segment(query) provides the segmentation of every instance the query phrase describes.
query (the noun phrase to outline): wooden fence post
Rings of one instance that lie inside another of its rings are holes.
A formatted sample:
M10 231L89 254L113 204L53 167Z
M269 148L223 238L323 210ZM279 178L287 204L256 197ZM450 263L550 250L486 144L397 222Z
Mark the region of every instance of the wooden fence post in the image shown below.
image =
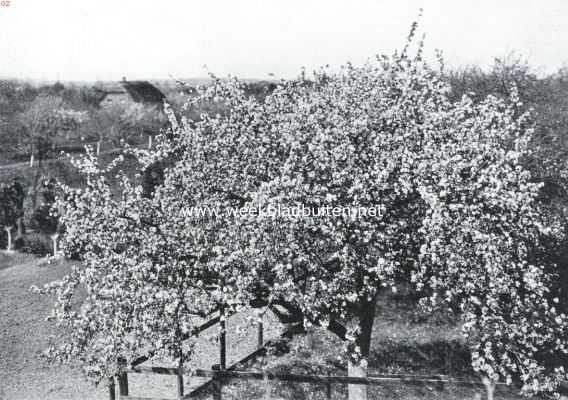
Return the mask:
M262 347L264 343L263 336L263 314L260 312L258 312L257 331L257 348L261 348Z
M119 392L120 396L128 396L129 394L128 381L128 376L126 372L122 372L118 377L119 388Z
M487 377L483 377L482 380L487 392L487 400L494 400L494 395L495 385L493 381L492 381Z
M219 338L220 360L220 370L222 371L226 369L226 329L225 312L225 308L222 306L219 311L220 315L219 326Z
M332 395L331 386L331 382L328 381L326 384L326 398L327 400L331 400Z
M224 371L226 368L226 320L225 307L221 306L219 310L219 341L220 359L220 363L219 367L220 371ZM222 389L223 385L222 378L216 377L214 393L214 400L222 400Z
M115 388L115 384L114 379L112 376L110 379L109 377L109 382L108 386L109 390L109 400L116 400Z
M265 370L263 370L264 374L263 380L264 390L264 395L263 400L270 400L271 398L271 384L270 380L269 380Z
M222 400L222 379L218 377L217 377L215 382L214 385L214 400Z
M184 358L180 357L178 369L177 379L177 383L178 399L182 399L184 395L184 391L183 370L183 359Z

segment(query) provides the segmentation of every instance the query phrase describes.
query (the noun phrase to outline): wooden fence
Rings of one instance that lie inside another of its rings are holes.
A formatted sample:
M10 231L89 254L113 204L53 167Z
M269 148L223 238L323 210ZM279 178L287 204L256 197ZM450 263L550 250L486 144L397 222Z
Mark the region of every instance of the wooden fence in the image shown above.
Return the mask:
M380 385L391 383L430 385L434 385L441 389L448 385L458 385L466 387L485 387L479 382L451 379L446 376L404 375L377 375L364 378L360 377L336 376L297 374L275 374L271 373L236 369L266 353L267 348L289 334L287 330L278 339L265 342L263 337L264 332L262 319L257 322L257 349L228 367L226 363L226 338L225 319L221 317L221 310L219 315L206 322L194 330L191 335L197 334L219 323L219 364L212 370L200 369L192 371L191 377L208 378L207 382L202 382L192 386L188 382L184 382L184 373L183 362L174 368L170 367L146 367L140 365L151 358L151 354L139 358L132 363L130 368L117 377L119 397L123 400L172 400L165 399L130 396L129 391L128 374L134 373L166 375L175 375L177 379L177 399L190 399L211 390L216 400L222 400L222 387L231 380L257 380L302 383L312 383L325 386L325 397L331 400L333 384ZM117 400L115 379L111 378L109 382L109 400ZM496 385L505 385L501 382Z
M297 374L275 374L268 372L219 370L221 371L197 369L191 376L211 378L206 388L212 390L215 400L222 400L222 389L224 384L231 380L245 380L274 381L300 383L311 383L326 386L325 395L328 400L332 399L332 384L354 385L382 385L394 383L421 385L429 384L434 385L440 390L449 385L456 385L464 387L486 388L481 382L452 379L442 376L383 375L371 376L366 378L360 377L336 376ZM193 398L205 391L203 386L184 395L183 388L183 378L178 368L138 368L129 372L174 375L178 375L178 389L177 398L188 400ZM120 399L129 400L172 400L174 399L137 397L120 394ZM110 398L115 399L113 391ZM503 382L496 385L505 385Z
M188 393L184 395L184 380L183 378L184 370L182 361L177 368L165 367L141 367L140 365L151 358L152 354L140 357L133 361L130 368L117 377L120 398L134 400L140 398L129 396L128 373L140 373L170 375L177 375L177 398L188 398L196 396L203 392L216 383L216 378L207 374L193 375L194 376L206 377L211 379L190 389ZM257 348L252 352L228 367L226 364L227 360L226 353L226 320L231 314L225 315L225 318L221 318L224 311L221 308L219 315L207 321L189 333L185 339L198 334L213 326L219 324L219 357L218 372L226 371L233 371L240 366L245 364L255 359L266 352L267 348L272 345L275 341L264 342L264 330L262 320L259 320L257 326ZM109 400L116 400L116 387L114 378L111 378L109 384ZM287 335L285 331L280 337Z

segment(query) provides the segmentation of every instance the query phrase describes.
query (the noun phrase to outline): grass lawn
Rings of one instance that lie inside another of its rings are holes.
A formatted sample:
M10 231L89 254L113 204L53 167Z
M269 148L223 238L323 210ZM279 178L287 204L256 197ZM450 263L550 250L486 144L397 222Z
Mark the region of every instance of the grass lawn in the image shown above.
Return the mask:
M46 297L36 295L28 291L31 285L45 283L63 277L71 265L65 262L49 265L42 259L31 256L15 253L11 255L0 253L0 400L65 399L107 399L104 388L95 388L84 381L79 374L69 367L49 366L39 358L40 352L46 348L48 336L55 334L53 326L45 321L51 305Z

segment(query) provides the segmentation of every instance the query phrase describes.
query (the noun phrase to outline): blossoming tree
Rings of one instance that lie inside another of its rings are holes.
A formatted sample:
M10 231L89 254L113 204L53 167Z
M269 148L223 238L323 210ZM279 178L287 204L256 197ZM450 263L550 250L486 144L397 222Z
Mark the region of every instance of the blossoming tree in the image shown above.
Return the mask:
M335 72L320 70L311 81L304 78L283 83L262 101L246 97L238 80L218 81L187 102L189 107L215 103L223 113L201 115L197 120L171 118L172 130L159 138L155 151L134 151L140 162L140 174L157 163L164 168L152 191L143 190L138 176L120 178L120 195L114 196L107 176L113 165L101 170L92 155L80 165L87 177L86 189L65 188L59 206L66 229L62 247L68 254L81 253L82 263L68 277L44 289L59 295L55 318L71 332L63 345L52 347L52 356L67 360L79 358L94 377L117 375L134 355L148 349L175 357L190 357L192 348L181 344L191 334L194 320L220 305L241 309L262 302L281 310L281 316L308 324L320 324L344 339L350 375L364 376L371 342L377 292L382 287L394 287L402 280L412 281L424 294L424 307L454 307L463 317L463 331L471 342L474 368L494 381L519 379L525 392L553 391L566 374L561 363L566 351L566 316L556 309L549 284L554 266L545 264L545 247L558 239L560 230L552 217L542 214L537 199L540 185L533 181L521 161L531 151L527 144L532 131L529 116L518 112L516 97L507 102L491 97L476 103L466 97L456 102L448 100L449 88L442 78L443 71L430 68L421 56L422 46L410 57L407 45L403 51L360 67L348 65ZM332 215L308 218L261 218L249 215L198 218L184 211L193 206L221 210L238 207L292 207L300 204L308 208L339 206L345 208L380 207L381 212L373 216ZM350 399L366 398L365 388L350 387ZM80 306L72 301L79 286L85 286Z

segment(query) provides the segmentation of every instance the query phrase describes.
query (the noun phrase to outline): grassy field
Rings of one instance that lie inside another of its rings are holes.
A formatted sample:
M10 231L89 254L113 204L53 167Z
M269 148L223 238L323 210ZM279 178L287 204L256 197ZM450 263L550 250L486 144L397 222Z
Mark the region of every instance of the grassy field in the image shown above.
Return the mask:
M0 399L7 399L105 399L105 388L94 388L85 382L73 369L66 367L53 367L45 364L39 357L41 351L45 349L48 337L55 334L53 327L45 321L50 305L46 298L32 294L28 290L32 284L45 283L63 276L70 266L66 263L47 265L42 259L18 254L10 255L3 253L0 257Z
M39 285L61 277L69 270L71 264L63 261L49 265L44 259L16 253L10 254L0 253L0 400L69 399L103 400L108 398L107 387L96 387L84 381L78 369L72 367L48 365L38 356L46 346L48 336L57 334L52 325L44 321L50 307L49 299L31 293L28 289L33 284ZM378 317L374 326L374 336L370 361L371 373L443 374L468 379L472 378L469 356L458 327L445 320L432 320L421 315L411 301L385 294L380 300ZM323 330L314 330L308 334L299 336L274 355L265 360L267 367L276 372L333 374L345 374L344 367L337 358L340 342ZM453 399L476 399L478 389L458 387L439 388L434 385L412 385L391 384L371 389L371 398L411 400L426 399L448 400ZM135 396L175 398L175 377L129 374L130 394ZM228 321L228 362L232 363L255 348L255 330L245 330L236 335L233 329L243 322L244 316L236 316ZM323 399L324 389L306 384L276 384L272 385L273 399ZM224 399L263 399L265 388L261 382L229 384L224 391ZM211 330L200 342L192 367L209 368L218 361L215 343L211 340L216 330ZM333 385L333 398L346 399L346 386ZM281 329L273 322L264 334L268 338L276 336ZM510 392L501 390L495 398L512 400L518 397Z

